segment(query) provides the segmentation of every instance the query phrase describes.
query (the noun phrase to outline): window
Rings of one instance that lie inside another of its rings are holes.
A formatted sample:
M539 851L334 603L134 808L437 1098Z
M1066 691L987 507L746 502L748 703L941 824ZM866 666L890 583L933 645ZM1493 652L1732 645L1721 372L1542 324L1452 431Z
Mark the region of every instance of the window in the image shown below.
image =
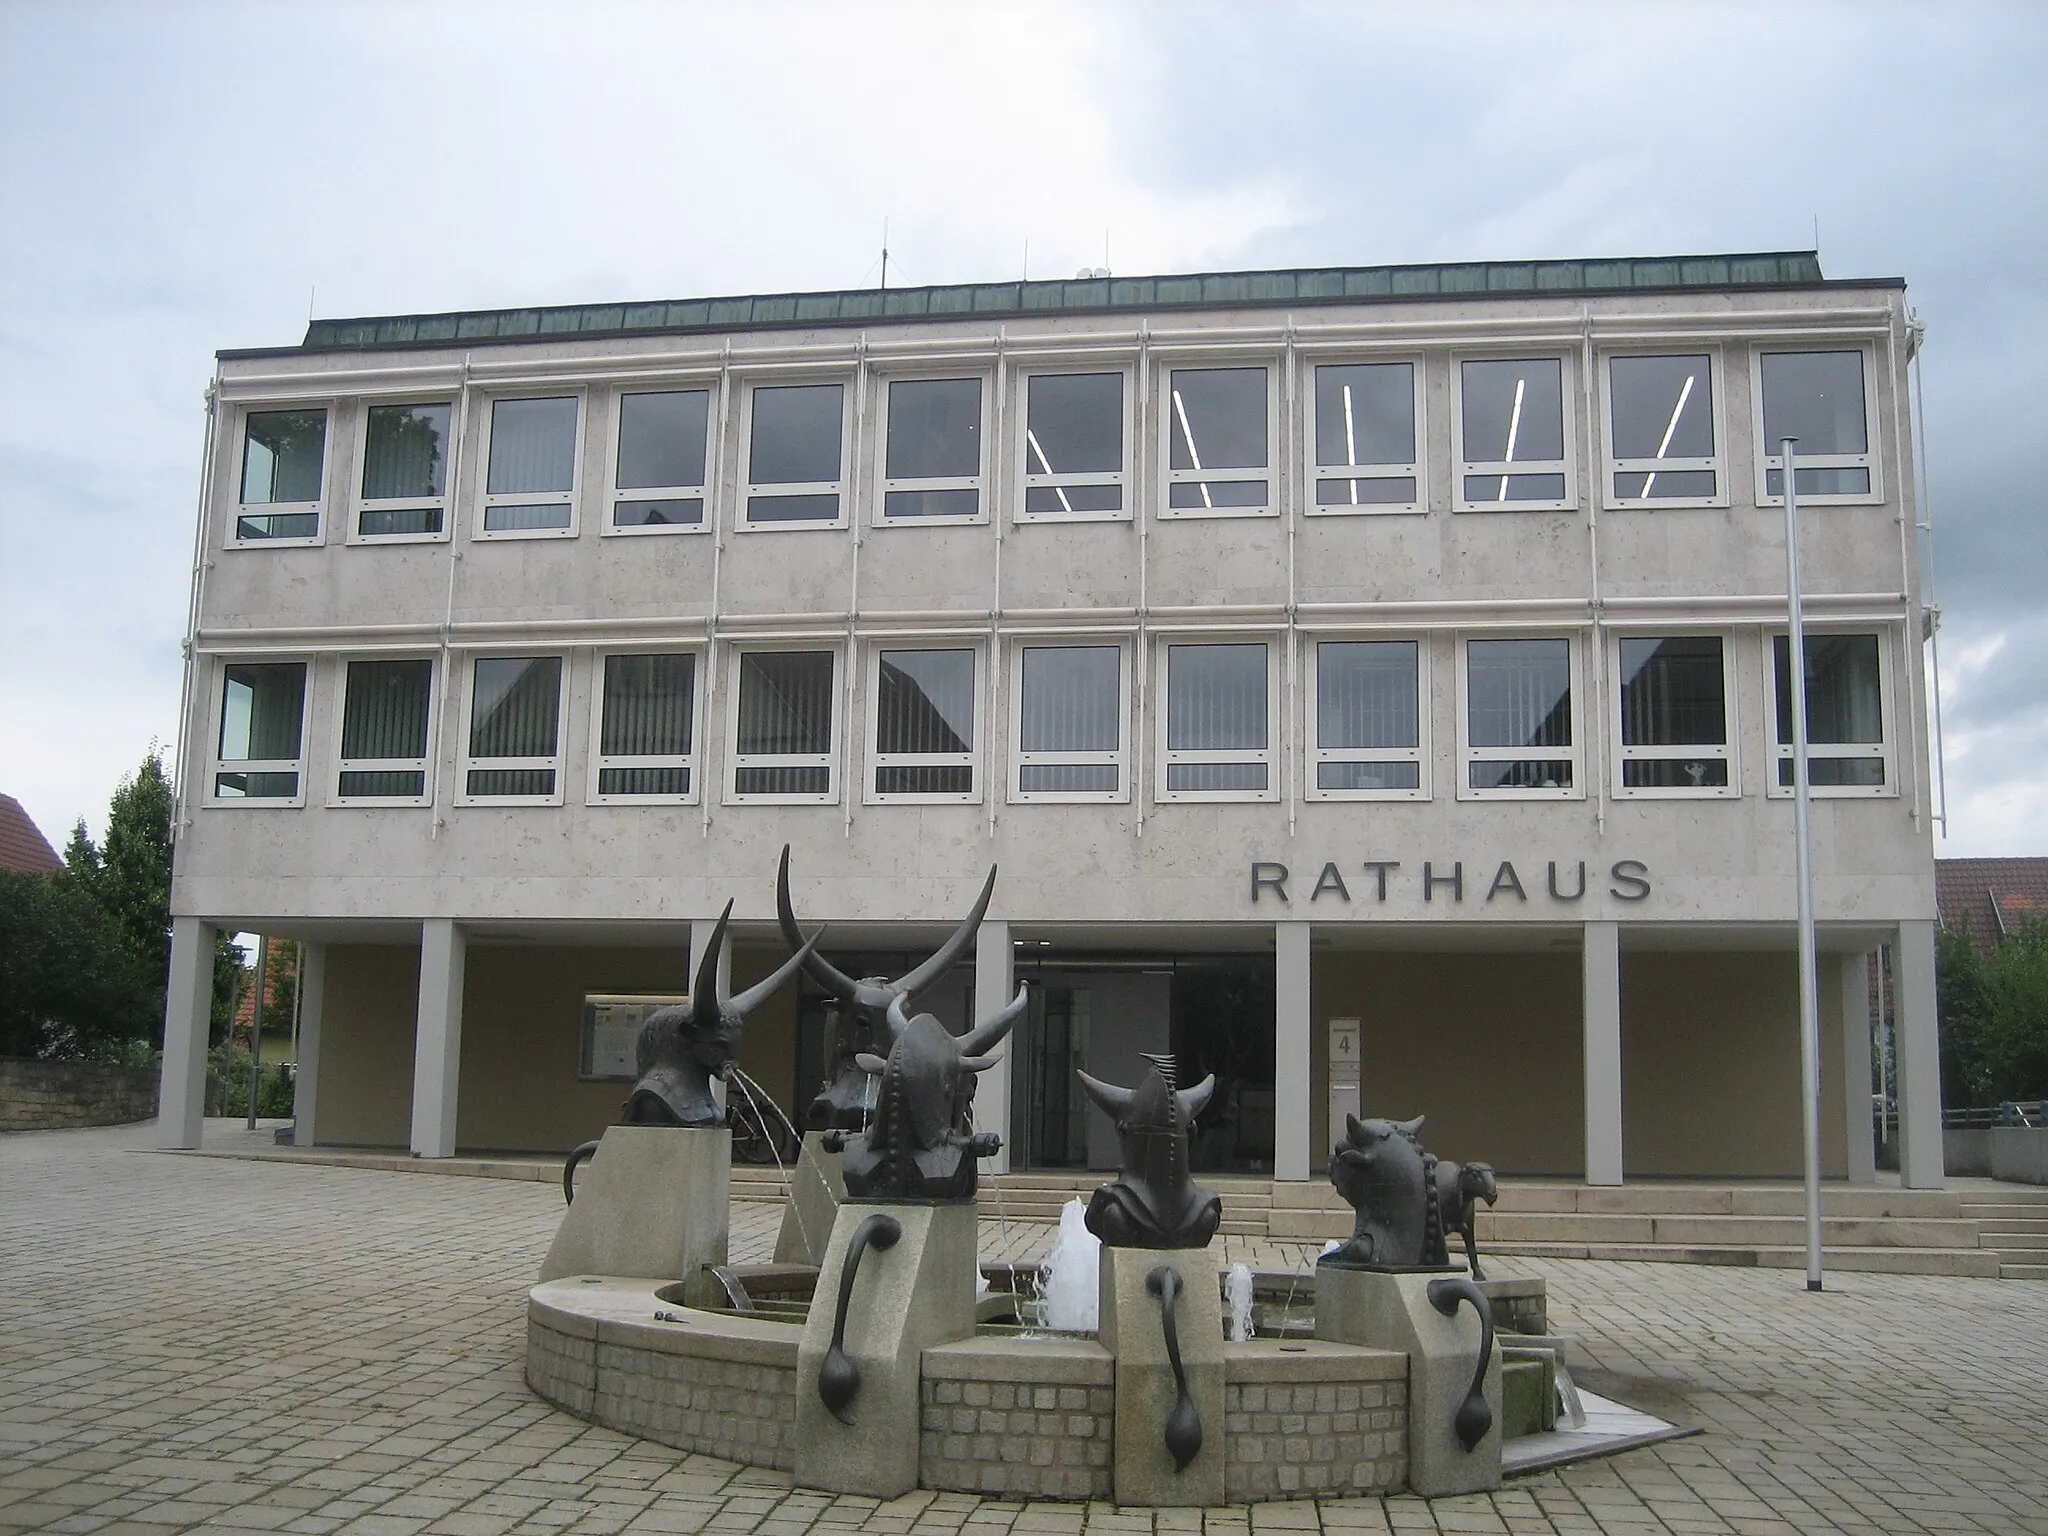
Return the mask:
M1420 509L1419 432L1419 370L1413 362L1323 365L1314 369L1315 420L1313 513L1412 511Z
M572 536L575 530L574 501L579 443L579 397L569 395L540 398L500 398L491 402L487 468L480 537Z
M217 802L259 802L295 806L303 804L303 765L302 746L307 667L303 662L231 663L224 666L216 755L211 776L213 799Z
M593 720L592 764L594 804L646 801L684 803L695 799L695 735L697 659L693 652L608 654L601 659L601 692Z
M1712 355L1702 353L1664 356L1610 356L1606 361L1608 423L1607 494L1611 504L1629 507L1726 504L1721 477L1720 434Z
M1618 796L1730 796L1739 792L1732 761L1726 648L1721 636L1622 636L1614 649L1620 761L1615 792Z
M835 652L828 650L741 651L733 705L731 794L774 803L821 803L835 798L833 759L837 700Z
M1518 359L1466 359L1459 362L1458 458L1459 468L1456 505L1459 510L1526 509L1569 509L1573 502L1564 363L1559 357Z
M1251 515L1271 510L1269 467L1271 456L1268 368L1254 367L1169 369L1165 410L1168 447L1168 515Z
M1276 791L1270 723L1273 714L1268 647L1263 642L1169 644L1164 648L1166 711L1161 787L1161 799L1272 798Z
M844 383L755 386L749 394L748 459L744 525L838 524L843 516Z
M618 421L609 531L638 533L705 527L705 495L711 394L707 388L669 391L622 393L618 398Z
M1125 710L1128 650L1117 644L1094 645L1022 645L1018 652L1018 681L1015 691L1013 797L1022 800L1071 801L1127 801Z
M1890 747L1884 703L1886 678L1879 634L1831 634L1810 632L1805 635L1807 724L1810 785L1817 796L1847 796L1891 793ZM1769 793L1788 796L1793 790L1792 736L1793 730L1788 635L1773 636L1772 696L1775 725L1774 766Z
M1757 370L1761 440L1759 444L1761 502L1783 502L1781 443L1787 435L1795 439L1796 488L1801 501L1839 504L1877 500L1874 456L1870 453L1868 426L1872 407L1867 393L1866 360L1862 350L1759 353Z
M1475 639L1464 642L1466 695L1461 746L1464 773L1459 792L1462 798L1473 792L1529 798L1576 798L1578 757L1570 641L1564 638Z
M328 414L325 408L249 412L244 416L244 444L238 498L239 504L230 540L236 543L317 541L319 532Z
M355 532L362 537L439 537L444 533L446 478L451 447L452 402L412 405L371 405L366 412L360 498Z
M1421 799L1428 795L1422 739L1421 700L1425 695L1420 644L1414 640L1327 640L1316 643L1310 709L1313 729L1307 797L1313 799Z
M898 379L888 381L881 514L888 520L973 519L982 515L983 455L983 380L974 378Z
M429 781L432 663L429 659L347 661L339 740L335 803L427 804Z
M1034 519L1128 517L1126 460L1128 383L1123 371L1066 374L1028 374L1024 377L1023 516Z
M563 661L559 656L505 657L480 657L474 660L467 753L465 757L462 802L478 804L559 803L561 767L559 719Z
M955 802L977 799L975 768L977 699L975 651L969 648L876 650L872 678L871 799L906 799Z

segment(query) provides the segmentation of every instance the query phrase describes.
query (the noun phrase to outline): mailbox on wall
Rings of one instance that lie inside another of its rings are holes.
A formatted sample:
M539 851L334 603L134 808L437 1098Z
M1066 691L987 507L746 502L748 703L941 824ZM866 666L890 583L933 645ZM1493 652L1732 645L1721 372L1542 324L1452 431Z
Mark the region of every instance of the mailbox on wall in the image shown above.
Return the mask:
M1361 1055L1360 1020L1356 1018L1333 1018L1327 1021L1328 1133L1332 1140L1342 1136L1346 1115L1357 1115L1360 1109Z

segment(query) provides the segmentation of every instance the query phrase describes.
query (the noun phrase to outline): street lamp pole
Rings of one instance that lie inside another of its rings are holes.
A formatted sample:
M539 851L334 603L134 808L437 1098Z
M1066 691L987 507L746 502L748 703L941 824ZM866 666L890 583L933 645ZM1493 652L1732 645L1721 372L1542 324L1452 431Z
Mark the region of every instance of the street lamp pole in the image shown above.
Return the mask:
M1806 688L1806 669L1794 461L1794 438L1780 440L1786 525L1788 604L1788 665L1792 728L1792 752L1795 819L1801 1069L1801 1097L1807 1284L1808 1291L1822 1290L1822 1261L1819 1148L1819 1042L1810 813L1811 809Z

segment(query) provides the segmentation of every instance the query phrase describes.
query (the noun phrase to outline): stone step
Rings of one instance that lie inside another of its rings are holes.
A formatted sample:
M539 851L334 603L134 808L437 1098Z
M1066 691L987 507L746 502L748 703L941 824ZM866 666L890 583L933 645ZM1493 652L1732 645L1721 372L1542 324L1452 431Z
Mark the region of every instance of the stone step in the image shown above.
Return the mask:
M1482 1262L1489 1251L1505 1256L1539 1257L1796 1269L1805 1266L1805 1248L1776 1245L1714 1245L1507 1243L1481 1249ZM1823 1268L1843 1271L1999 1278L2005 1269L1996 1255L1976 1248L1959 1249L1823 1246Z
M1681 1246L1804 1245L1805 1225L1802 1217L1583 1213L1531 1215L1494 1215L1481 1211L1474 1225L1479 1244L1521 1241L1569 1241L1673 1244ZM1822 1242L1848 1247L1971 1248L1979 1246L1977 1223L1957 1220L1841 1218L1823 1215Z
M1981 1246L2010 1252L2018 1250L2048 1250L2048 1230L2021 1232L1980 1230L1979 1241Z
M2002 1263L2000 1271L2001 1277L2007 1279L2048 1281L2048 1263Z

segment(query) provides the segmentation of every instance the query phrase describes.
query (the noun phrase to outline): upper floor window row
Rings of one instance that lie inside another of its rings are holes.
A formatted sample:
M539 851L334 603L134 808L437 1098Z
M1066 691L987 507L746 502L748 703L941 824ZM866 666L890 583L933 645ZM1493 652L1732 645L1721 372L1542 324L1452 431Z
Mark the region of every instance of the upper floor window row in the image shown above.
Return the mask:
M1154 424L1159 517L1267 516L1278 510L1289 457L1282 450L1282 365L1273 361L1160 365L1148 400L1129 366L1020 369L999 432L994 378L980 373L886 376L876 382L862 463L873 466L864 501L879 523L979 522L990 516L999 441L1007 432L1019 521L1132 518L1140 405ZM574 536L578 529L588 416L584 391L367 403L356 426L350 540L442 539L449 533L456 434L466 419L481 433L474 533L479 538ZM1727 387L1719 348L1599 354L1597 494L1612 508L1725 506L1730 503ZM1450 503L1455 511L1568 510L1579 504L1581 438L1575 358L1458 354L1450 360ZM1421 512L1429 506L1423 358L1303 362L1299 467L1307 515ZM737 528L845 527L852 503L857 409L852 378L749 382L730 391ZM1794 438L1801 499L1822 504L1872 502L1880 490L1872 440L1872 358L1864 348L1757 350L1749 357L1756 503L1782 500L1781 440ZM611 398L601 475L603 532L638 535L709 527L728 391L708 385L619 389ZM246 411L230 543L319 543L332 438L328 406Z

